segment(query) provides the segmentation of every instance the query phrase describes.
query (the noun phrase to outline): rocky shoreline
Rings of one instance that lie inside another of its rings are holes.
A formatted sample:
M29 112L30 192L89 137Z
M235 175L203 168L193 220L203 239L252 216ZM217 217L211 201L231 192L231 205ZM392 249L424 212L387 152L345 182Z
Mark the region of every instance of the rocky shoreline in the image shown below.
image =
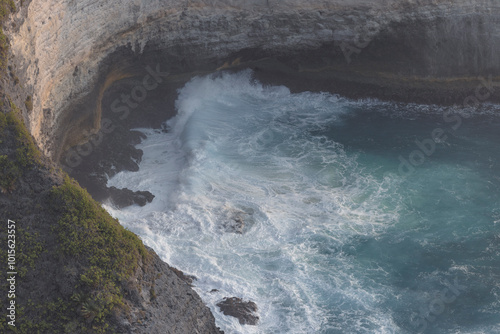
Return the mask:
M132 129L144 127L165 131L165 122L176 114L175 103L177 92L194 74L187 74L180 80L169 81L168 76L161 86L149 93L147 99L137 103L138 112L123 119L108 106L130 93L140 82L140 78L130 78L116 83L107 90L103 98L102 117L112 124L113 130L110 134L103 131L90 137L89 142L72 148L62 156L61 161L64 169L91 193L95 199L101 202L107 201L119 208L135 204L142 206L153 200L155 195L146 190L133 192L128 189L107 188L106 184L108 178L122 171L137 171L142 157L142 151L134 148L143 138L141 133ZM353 76L349 77L340 71L332 69L324 69L320 72L295 70L288 65L293 59L279 61L275 59L263 59L263 60L229 66L213 73L224 71L234 72L251 68L255 79L265 85L284 85L294 93L307 91L318 92L327 92L353 99L371 98L396 102L462 106L467 103L467 98L476 94L468 82L459 82L443 85L443 82L431 83L418 88L410 83L397 89L385 86L381 83ZM487 102L500 102L499 96L492 95ZM481 79L475 79L476 84L481 86ZM83 151L90 151L88 155L78 154ZM208 72L201 75L209 75Z
M5 107L20 105L19 112L40 150L52 160L24 175L12 192L0 198L0 208L4 215L18 219L24 227L35 227L46 245L54 245L55 235L46 228L56 224L55 215L47 200L52 188L62 184L62 174L56 171L59 163L100 201L108 200L120 207L133 204L144 205L155 197L145 189L139 192L105 187L107 178L122 170L136 171L143 153L134 147L142 138L133 128L151 127L163 132L162 123L175 114L176 93L191 77L224 70L237 71L247 68L253 69L255 78L264 84L288 86L292 92L310 91L326 91L352 98L378 98L384 100L433 104L456 104L500 101L500 90L496 82L500 81L500 9L494 0L352 1L343 0L302 2L297 0L275 1L179 1L142 3L114 0L108 2L57 0L25 0L5 28L10 39L11 53L8 76L2 79ZM115 317L110 323L122 332L145 333L163 333L167 327L174 333L218 333L213 316L197 295L176 272L148 250L154 260L149 264L139 263L125 297L130 313ZM85 263L73 268L74 257L61 257L54 263L53 253L47 253L32 271L24 284L42 303L48 291L70 303L69 283L84 269ZM221 302L222 307L234 307L233 311L222 310L246 323L256 323L257 306L234 297ZM69 268L63 277L51 283L51 278L65 265ZM243 229L241 220L235 220L237 232ZM4 150L3 154L14 154L14 146Z

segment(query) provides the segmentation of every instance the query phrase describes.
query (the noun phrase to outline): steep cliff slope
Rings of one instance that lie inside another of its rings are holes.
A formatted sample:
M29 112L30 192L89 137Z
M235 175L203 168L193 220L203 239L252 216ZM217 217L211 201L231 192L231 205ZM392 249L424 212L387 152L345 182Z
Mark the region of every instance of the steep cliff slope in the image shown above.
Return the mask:
M0 230L1 256L4 270L0 287L2 309L6 311L0 320L0 332L35 333L219 333L212 314L179 271L169 267L152 250L145 247L136 235L126 230L57 166L40 152L32 137L25 127L23 113L16 105L15 99L26 113L32 111L31 98L6 58L7 47L2 43L0 106L0 214L2 221ZM0 21L10 10L17 11L14 2L1 1L0 6ZM11 65L16 59L10 58Z
M82 189L49 160L41 155L24 125L20 111L8 98L4 98L0 115L0 214L3 222L0 229L1 257L4 269L1 287L1 303L3 311L12 308L9 312L12 318L1 317L0 332L33 333L218 333L213 316L198 296L176 271L163 262L151 249L147 249L133 233L126 230Z

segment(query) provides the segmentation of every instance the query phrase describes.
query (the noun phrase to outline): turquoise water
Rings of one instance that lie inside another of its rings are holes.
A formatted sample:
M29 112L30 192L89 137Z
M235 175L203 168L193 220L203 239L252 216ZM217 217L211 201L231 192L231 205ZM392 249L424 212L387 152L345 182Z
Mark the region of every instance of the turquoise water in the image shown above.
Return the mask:
M107 209L127 227L135 232L167 262L196 277L196 290L215 315L217 324L228 333L500 333L500 149L500 126L499 107L490 105L478 110L389 103L373 100L353 101L329 94L309 93L291 94L286 87L265 87L252 80L250 71L196 78L181 90L177 102L178 116L168 122L169 133L141 128L148 138L138 146L145 152L138 172L123 172L110 179L108 184L138 190L148 190L157 196L151 204L118 210L107 204ZM240 325L236 319L222 315L215 304L227 295L255 301L259 307L260 323L256 326Z

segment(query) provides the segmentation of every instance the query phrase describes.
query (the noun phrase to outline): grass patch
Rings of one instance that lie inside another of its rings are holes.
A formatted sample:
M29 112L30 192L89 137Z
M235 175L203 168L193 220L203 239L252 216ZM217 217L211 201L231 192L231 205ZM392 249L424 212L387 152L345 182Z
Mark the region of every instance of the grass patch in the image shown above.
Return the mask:
M24 172L32 168L36 165L40 163L41 155L27 129L22 121L19 109L11 102L11 111L7 113L0 113L0 143L5 144L13 140L13 145L16 149L10 150L8 154L0 155L0 187L3 193L10 192L14 190L17 180L22 176Z
M8 60L8 54L9 46L7 37L4 33L2 27L0 27L0 68L3 72L6 69ZM16 11L16 6L13 0L0 0L0 25L2 25L11 13Z
M122 227L117 220L112 218L100 205L91 198L87 191L83 189L73 180L66 176L64 184L53 189L51 194L54 207L62 211L61 215L56 226L53 228L58 237L59 248L62 255L70 256L84 268L72 298L79 306L82 317L91 324L94 331L104 331L107 325L105 321L115 307L123 306L123 294L121 286L136 271L139 261L147 261L150 256L143 244L136 235Z
M3 23L4 23L5 19L9 16L11 12L15 12L16 10L16 6L14 0L0 0L0 22Z
M27 96L25 103L26 108L28 112L31 112L33 109L33 101L31 96Z
M18 265L17 265L19 277L22 278L27 274L28 270L32 270L35 269L35 264L40 255L44 250L44 244L38 232L30 232L30 227L26 228L28 229L18 228L16 237L18 241L17 244L17 257Z

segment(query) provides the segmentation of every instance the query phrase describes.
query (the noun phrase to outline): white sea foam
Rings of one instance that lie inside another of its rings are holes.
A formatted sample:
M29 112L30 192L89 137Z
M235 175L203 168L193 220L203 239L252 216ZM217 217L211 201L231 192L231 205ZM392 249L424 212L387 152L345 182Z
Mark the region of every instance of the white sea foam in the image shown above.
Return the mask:
M168 122L170 131L166 133L149 129L140 129L148 138L137 147L145 152L138 172L121 172L108 181L110 185L138 190L149 190L156 196L152 203L142 207L134 206L121 210L106 205L107 210L158 252L165 261L197 277L196 289L215 315L217 323L228 333L401 333L390 311L381 305L397 293L383 282L390 275L380 267L353 256L353 249L364 240L375 239L399 220L402 202L401 194L395 190L403 183L396 170L382 174L360 167L358 154L347 153L342 144L334 141L328 135L329 128L343 121L342 116L354 109L379 103L389 109L388 104L375 101L354 102L324 93L291 94L286 87L265 87L252 80L250 70L241 73L195 78L181 90L177 103L178 115ZM225 296L235 296L258 303L260 320L259 326L241 326L236 319L222 315L215 305ZM228 232L238 219L245 223L242 234ZM395 243L405 237L395 236ZM377 283L372 277L381 277Z
M156 197L152 203L144 207L133 206L123 210L107 209L157 251L164 260L197 277L196 289L214 312L219 325L231 333L316 333L331 327L332 309L342 299L342 312L353 321L368 322L370 328L385 327L391 322L387 314L365 319L353 315L375 307L377 296L362 286L350 260L342 255L342 246L353 236L374 236L396 220L397 211L385 209L378 204L386 197L385 190L395 179L388 177L380 183L357 168L356 157L348 157L341 146L324 136L315 136L310 133L324 130L342 114L348 111L349 102L331 95L307 93L292 95L286 87L265 87L251 80L251 71L237 74L193 79L181 92L177 103L178 115L168 122L169 134L142 128L148 139L138 146L145 153L138 173L123 172L110 179L109 185L137 190L149 189ZM236 296L255 301L259 307L260 324L256 327L240 325L237 320L220 315L215 305L224 296ZM246 224L244 234L227 233L223 220L230 220L237 214ZM322 252L321 247L331 248L332 254ZM208 293L213 289L218 289L218 293ZM367 324L352 324L361 328Z

